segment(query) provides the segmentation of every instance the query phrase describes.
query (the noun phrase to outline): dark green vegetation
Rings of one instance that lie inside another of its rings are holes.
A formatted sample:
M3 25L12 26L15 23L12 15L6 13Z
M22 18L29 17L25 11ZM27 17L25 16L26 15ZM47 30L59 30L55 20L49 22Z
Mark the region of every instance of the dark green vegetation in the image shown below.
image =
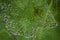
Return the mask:
M58 0L0 0L0 40L60 40L60 1Z

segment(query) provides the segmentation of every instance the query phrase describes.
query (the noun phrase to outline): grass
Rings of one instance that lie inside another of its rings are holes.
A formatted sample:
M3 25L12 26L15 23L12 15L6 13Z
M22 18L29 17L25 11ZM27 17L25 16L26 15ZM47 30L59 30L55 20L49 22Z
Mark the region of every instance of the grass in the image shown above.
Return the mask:
M0 0L0 40L60 40L60 31L59 33L60 27L60 14L59 10L60 10L58 5L60 4L58 3L59 4L55 3L58 1L54 0Z

